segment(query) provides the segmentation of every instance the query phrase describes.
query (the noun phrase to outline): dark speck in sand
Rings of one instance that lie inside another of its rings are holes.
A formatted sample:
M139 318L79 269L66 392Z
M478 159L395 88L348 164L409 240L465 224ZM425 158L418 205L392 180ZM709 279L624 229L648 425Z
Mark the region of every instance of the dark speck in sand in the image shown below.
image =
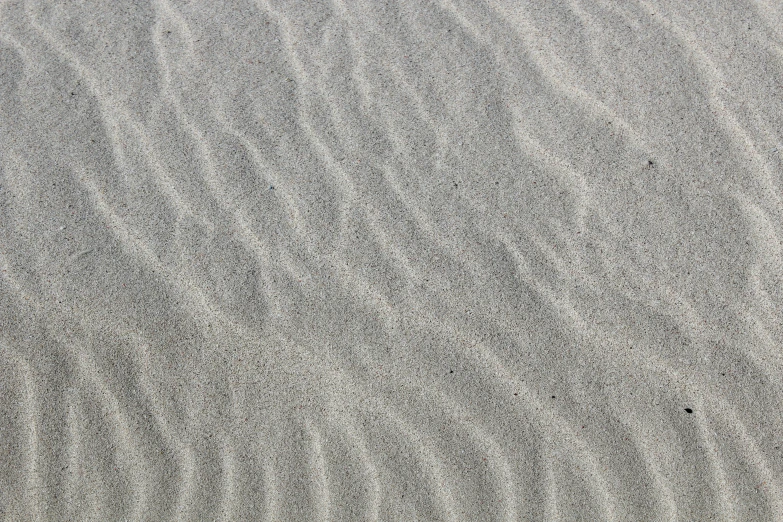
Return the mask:
M693 413L693 410L690 408L685 408L685 411L690 414L691 413Z

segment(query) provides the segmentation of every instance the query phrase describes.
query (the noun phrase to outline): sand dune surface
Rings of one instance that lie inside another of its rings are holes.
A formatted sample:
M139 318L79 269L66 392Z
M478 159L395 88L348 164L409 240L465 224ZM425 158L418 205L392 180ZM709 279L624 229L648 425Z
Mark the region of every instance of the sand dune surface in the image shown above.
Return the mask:
M783 520L783 5L774 1L397 1L155 0L138 2L9 0L0 3L0 519L10 521L221 520L284 521Z

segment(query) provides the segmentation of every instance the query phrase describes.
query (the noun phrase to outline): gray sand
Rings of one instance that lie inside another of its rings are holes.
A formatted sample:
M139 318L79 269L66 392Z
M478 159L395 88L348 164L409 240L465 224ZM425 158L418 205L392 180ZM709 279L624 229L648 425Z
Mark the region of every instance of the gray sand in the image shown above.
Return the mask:
M783 7L776 1L622 2L354 2L10 1L0 7L0 520L216 520L235 521L783 520Z

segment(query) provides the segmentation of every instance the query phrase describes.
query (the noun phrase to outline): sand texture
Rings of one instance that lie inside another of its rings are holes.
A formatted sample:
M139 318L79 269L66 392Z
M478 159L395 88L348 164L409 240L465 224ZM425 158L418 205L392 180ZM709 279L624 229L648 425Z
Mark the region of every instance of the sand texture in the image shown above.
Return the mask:
M0 520L7 521L740 521L783 521L783 3L774 0L358 1L199 0L79 1L0 1Z

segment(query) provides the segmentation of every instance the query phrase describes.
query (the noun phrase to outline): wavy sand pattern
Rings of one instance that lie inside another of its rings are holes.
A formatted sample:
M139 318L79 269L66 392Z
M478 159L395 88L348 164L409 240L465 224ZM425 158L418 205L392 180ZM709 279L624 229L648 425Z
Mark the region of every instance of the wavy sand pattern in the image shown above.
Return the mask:
M518 520L783 520L783 7L774 1L607 1L529 2L393 1L65 2L12 0L0 3L0 456L1 520L507 521Z

